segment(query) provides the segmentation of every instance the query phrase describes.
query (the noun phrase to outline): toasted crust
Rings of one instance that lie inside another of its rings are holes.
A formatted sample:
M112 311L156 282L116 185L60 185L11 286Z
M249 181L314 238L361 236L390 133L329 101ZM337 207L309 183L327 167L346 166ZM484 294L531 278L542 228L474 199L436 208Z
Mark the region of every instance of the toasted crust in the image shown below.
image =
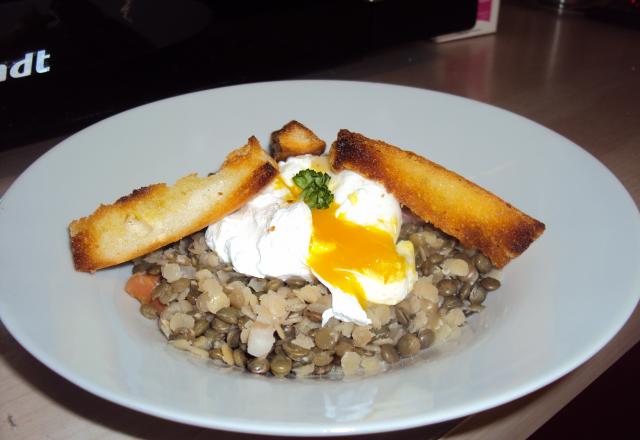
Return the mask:
M487 256L496 267L500 268L527 249L529 245L543 233L545 225L515 208L498 197L451 171L418 155L347 130L340 130L328 156L335 170L352 170L382 184L402 203L423 219L456 238L465 246L477 248Z
M252 137L245 146L230 153L217 173L207 177L199 177L194 174L183 177L172 186L161 183L141 188L109 205L102 205L91 215L71 222L69 229L74 266L79 271L93 271L125 262L176 241L203 228L239 208L269 183L278 174L277 165L261 147L256 138Z
M325 151L326 143L315 135L312 131L302 124L293 119L279 130L272 133L271 137L270 150L273 157L278 161L282 161L292 156L304 155L307 154L320 155Z

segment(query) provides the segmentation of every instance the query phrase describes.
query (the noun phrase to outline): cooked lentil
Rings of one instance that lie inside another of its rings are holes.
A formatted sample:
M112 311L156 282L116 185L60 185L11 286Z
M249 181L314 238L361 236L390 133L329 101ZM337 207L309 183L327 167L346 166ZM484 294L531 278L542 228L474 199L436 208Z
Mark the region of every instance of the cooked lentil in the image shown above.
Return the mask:
M270 365L269 361L265 358L254 358L248 363L247 368L251 373L260 374L266 374L270 369Z
M414 334L408 333L403 336L399 339L397 346L397 351L402 357L406 357L411 356L417 353L420 349L420 341Z
M321 328L322 312L331 305L330 295L324 286L294 276L286 280L253 278L235 272L231 266L220 261L216 254L206 247L202 231L172 245L135 260L132 273L162 274L161 282L153 289L152 297L166 308L159 314L157 305L145 304L140 307L140 312L145 318L158 320L158 327L173 346L200 356L207 355L221 366L230 365L255 374L289 377L341 376L376 373L438 343L468 316L481 311L488 292L498 289L501 284L489 259L474 249L465 249L455 240L430 225L410 223L402 226L400 240L411 240L415 247L417 272L420 277L415 289L400 304L393 306L374 306L369 311L373 324L364 328L332 319ZM266 307L274 323L275 342L268 355L258 358L248 355L248 339L261 307Z
M419 331L417 336L420 343L420 347L423 349L430 347L433 343L435 339L435 334L433 330L426 328L424 328Z
M158 317L158 312L156 308L151 304L142 304L140 307L140 312L145 318L150 319L157 319Z
M480 283L483 288L487 291L493 291L498 289L501 285L500 281L494 278L490 277L486 277L482 279Z
M381 356L384 361L390 364L394 364L400 360L400 358L396 349L392 344L386 344L381 346Z

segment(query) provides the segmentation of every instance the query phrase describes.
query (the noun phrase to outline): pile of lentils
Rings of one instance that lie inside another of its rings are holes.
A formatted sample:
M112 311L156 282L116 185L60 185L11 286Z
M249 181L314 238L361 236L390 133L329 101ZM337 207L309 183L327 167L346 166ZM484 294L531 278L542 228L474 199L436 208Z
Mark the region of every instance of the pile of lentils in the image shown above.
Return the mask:
M141 305L140 312L146 318L156 320L162 333L174 347L211 360L216 365L241 369L256 374L280 377L316 377L339 378L345 376L374 374L388 369L393 365L447 339L458 335L468 316L481 310L488 293L499 288L501 275L485 256L473 249L465 249L453 238L425 223L416 222L402 225L400 240L410 240L414 245L418 280L409 295L396 306L370 304L367 312L373 324L365 327L330 319L325 326L321 326L322 314L331 304L331 296L327 288L318 282L310 283L298 277L286 280L253 278L235 271L206 246L202 231L134 261L133 272L158 275L161 280L152 293L153 303ZM267 356L252 357L248 352L252 329L257 320L265 322L265 315L273 329L274 341Z

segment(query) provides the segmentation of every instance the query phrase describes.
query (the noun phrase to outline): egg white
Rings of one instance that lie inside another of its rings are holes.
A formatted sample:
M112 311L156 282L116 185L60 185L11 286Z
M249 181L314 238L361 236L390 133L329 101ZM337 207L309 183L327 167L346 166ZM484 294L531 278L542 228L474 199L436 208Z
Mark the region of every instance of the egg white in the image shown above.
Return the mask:
M402 222L401 208L394 196L386 191L383 186L351 171L333 172L326 157L306 155L289 158L286 162L280 162L280 176L244 207L209 227L206 234L206 241L210 248L215 250L223 261L231 263L236 271L258 277L276 277L284 280L292 276L298 276L310 280L314 275L332 292L332 307L322 316L325 322L331 317L365 326L372 323L356 297L324 279L308 265L310 241L313 233L312 212L305 203L296 199L290 188L294 188L293 178L298 172L309 168L329 174L331 178L328 185L334 196L334 202L337 206L336 215L358 225L375 228L391 236L394 242L397 240ZM393 305L404 299L417 279L413 246L409 241L402 241L396 244L397 253L406 260L406 269L403 277L387 283L380 275L352 272L366 294L366 302Z

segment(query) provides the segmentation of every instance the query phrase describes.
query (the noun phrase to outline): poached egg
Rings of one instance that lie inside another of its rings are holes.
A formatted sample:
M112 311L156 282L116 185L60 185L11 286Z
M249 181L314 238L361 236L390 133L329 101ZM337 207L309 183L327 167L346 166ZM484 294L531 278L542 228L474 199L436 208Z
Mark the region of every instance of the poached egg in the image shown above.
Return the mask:
M366 315L367 303L394 305L404 299L417 279L413 245L408 241L397 242L402 220L401 208L397 200L379 184L350 171L333 172L325 156L304 155L290 158L285 162L280 162L280 175L245 206L209 227L205 235L207 244L224 261L231 264L237 272L260 278L273 277L285 280L296 275L312 282L314 276L329 289L332 295L332 306L323 315L323 324L332 317L364 326L372 322ZM292 180L297 173L306 169L328 173L331 177L327 187L334 195L334 202L326 209L310 209L299 197L301 191Z

